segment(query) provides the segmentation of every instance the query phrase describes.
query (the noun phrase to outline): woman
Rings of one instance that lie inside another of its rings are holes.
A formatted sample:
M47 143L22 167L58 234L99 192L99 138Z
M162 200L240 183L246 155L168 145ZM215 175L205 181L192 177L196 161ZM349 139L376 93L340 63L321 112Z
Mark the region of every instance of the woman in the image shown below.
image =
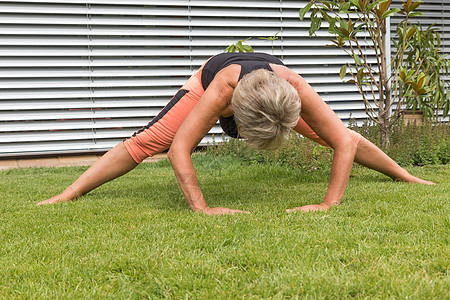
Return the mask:
M239 213L243 211L219 207L212 208L208 207L202 194L190 155L201 140L218 120L226 133L233 137L241 137L259 149L275 149L279 147L287 134L292 129L306 137L334 149L330 180L324 201L320 204L294 208L288 211L300 210L304 211L325 210L340 203L348 181L353 161L390 176L393 180L425 184L434 183L414 177L392 160L373 144L355 132L347 129L338 117L303 78L288 68L278 59L270 55L262 53L224 53L211 57L183 86L160 113L146 126L108 152L59 195L38 203L38 205L61 202L75 199L106 182L118 177L133 169L148 156L152 156L169 148L168 157L172 165L180 187L192 210L209 214L226 214Z

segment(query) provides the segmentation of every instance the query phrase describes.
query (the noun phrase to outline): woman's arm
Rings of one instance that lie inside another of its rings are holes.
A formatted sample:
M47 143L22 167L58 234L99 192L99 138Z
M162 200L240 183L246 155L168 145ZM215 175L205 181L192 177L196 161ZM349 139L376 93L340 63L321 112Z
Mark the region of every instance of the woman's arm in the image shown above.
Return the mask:
M238 72L232 68L228 68L221 71L214 79L197 104L192 110L182 124L175 136L170 149L168 153L168 157L171 163L180 187L184 195L192 210L198 212L204 212L208 214L226 214L240 212L239 210L233 210L226 208L219 207L213 208L208 207L199 186L198 179L191 158L191 153L202 139L216 122L221 114L228 106L234 90L233 78L237 81Z
M293 209L295 210L309 211L311 210L325 210L334 205L339 205L345 191L356 152L357 145L354 142L349 132L337 115L333 112L308 83L303 78L293 71L283 66L272 66L277 75L286 79L298 92L302 102L302 109L301 116L306 122L318 135L323 140L334 149L334 153L333 158L329 185L323 202L318 205L309 205Z

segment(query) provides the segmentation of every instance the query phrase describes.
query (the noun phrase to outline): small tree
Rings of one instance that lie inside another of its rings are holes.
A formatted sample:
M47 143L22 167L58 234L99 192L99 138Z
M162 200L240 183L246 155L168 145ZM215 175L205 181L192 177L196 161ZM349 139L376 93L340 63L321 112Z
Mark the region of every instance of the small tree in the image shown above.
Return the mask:
M302 21L307 12L311 11L311 24L309 32L311 37L321 26L324 19L328 24L328 32L335 37L331 41L333 45L343 50L352 58L353 62L344 64L339 72L342 80L348 73L352 78L346 81L356 85L363 99L366 113L380 128L382 146L389 147L389 129L398 121L408 96L413 95L420 97L430 92L430 75L422 72L418 66L404 63L405 54L411 46L411 40L417 31L417 27L410 24L409 19L422 14L416 11L422 2L409 0L403 2L401 8L390 8L392 0L338 0L326 1L312 0L298 12ZM387 39L387 26L388 18L400 13L404 18L398 26L397 32L402 32L398 37L395 52L392 57L394 63L390 63L391 53L386 53L386 47L391 41ZM371 64L369 56L375 54L376 62Z
M447 56L442 54L440 33L434 25L430 25L425 31L419 23L417 29L410 41L410 46L405 53L406 57L405 61L394 61L394 64L399 64L406 67L400 67L401 88L406 89L410 84L414 87L408 92L404 92L406 99L406 109L413 109L413 114L418 109L423 112L424 118L436 120L441 109L442 109L444 118L449 114L450 106L449 90L444 79L442 78L441 73L448 75L450 68L450 60L445 58ZM415 82L417 82L422 78L426 78L427 82L424 86L426 93L416 93L417 88L414 89ZM401 28L397 28L397 35L401 41L403 33ZM417 72L407 72L406 69L413 70L417 70ZM394 40L395 47L398 47L398 42Z

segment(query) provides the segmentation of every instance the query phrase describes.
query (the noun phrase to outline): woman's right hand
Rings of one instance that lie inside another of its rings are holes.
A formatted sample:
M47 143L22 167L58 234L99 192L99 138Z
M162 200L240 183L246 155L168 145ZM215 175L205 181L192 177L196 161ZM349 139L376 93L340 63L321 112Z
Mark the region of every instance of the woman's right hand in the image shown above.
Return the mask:
M229 214L244 213L248 214L251 212L239 210L226 208L224 207L215 207L213 208L207 207L198 212L204 213L208 215L222 215Z

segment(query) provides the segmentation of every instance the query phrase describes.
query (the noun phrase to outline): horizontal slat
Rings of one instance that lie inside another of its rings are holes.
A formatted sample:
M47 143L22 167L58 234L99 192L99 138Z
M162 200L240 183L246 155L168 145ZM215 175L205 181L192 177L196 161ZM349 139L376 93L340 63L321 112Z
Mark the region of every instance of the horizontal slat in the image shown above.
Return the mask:
M140 56L158 57L159 56L179 56L184 55L187 53L181 49L132 49L103 49L95 48L91 50L79 47L78 49L74 48L39 47L32 49L24 49L21 47L0 47L0 56L20 57L37 56L43 57L66 56L74 56L78 57L83 56L89 57L94 56ZM334 48L316 47L318 48L283 49L283 55L288 56L307 56L314 55L318 56L335 55L348 55L341 50ZM212 51L201 48L191 50L192 55L207 56L211 56L219 52L219 51L212 52ZM274 54L281 53L279 49L275 49ZM267 49L267 53L271 50Z
M287 8L297 9L307 4L307 1L293 1L285 0L281 2L279 1L265 1L261 0L255 1L256 0L246 1L218 1L198 0L196 1L192 0L188 2L179 0L168 0L164 1L154 0L15 0L16 5L22 5L39 4L44 3L53 5L58 4L76 5L79 4L102 5L113 5L119 8L121 7L142 6L161 6L184 7L190 6L191 7L225 7L250 8L261 7L278 8L289 9ZM420 7L428 8L427 7L431 8L436 6L436 4L442 4L444 0L437 1L428 1ZM447 11L449 8L444 6Z
M266 37L281 30L282 26L259 26L257 22L254 23L254 27L246 28L239 26L239 22L232 23L236 25L231 27L229 23L225 22L220 26L211 26L206 23L202 26L194 26L190 28L188 23L184 26L172 27L161 27L153 26L149 27L141 26L125 26L121 27L115 26L95 26L88 28L82 25L30 25L0 24L0 35L35 35L58 36L153 36L158 37L163 36L168 37L172 36L183 37L247 37L251 36L260 37ZM283 37L291 37L304 38L309 37L308 26L302 28L294 21L291 27L283 27ZM326 29L321 29L315 33L318 37L329 38L330 36Z
M138 78L116 79L111 78L109 79L99 78L91 81L88 79L66 79L68 80L54 78L50 80L28 79L30 80L0 80L0 89L24 89L47 88L72 88L76 87L85 88L105 88L110 87L114 88L121 87L165 87L180 86L189 78L187 77L184 79L163 78L149 79Z
M103 67L132 66L174 67L186 66L190 63L197 68L203 64L209 57L220 52L211 51L208 55L193 57L192 62L188 58L184 59L174 58L148 58L138 57L118 59L98 57L94 57L90 59L79 57L69 57L65 58L57 57L27 57L26 59L14 57L0 59L0 65L4 67L74 67L78 66L87 67ZM302 56L283 56L285 64L299 68L303 66L319 65L322 66L337 65L341 66L350 59L344 56L323 57L319 60L313 60L308 57ZM370 62L375 63L375 59L371 57ZM280 59L279 51L277 48L277 55Z
M37 100L4 101L0 101L0 111L15 110L40 110L63 109L78 109L115 108L138 107L164 107L169 102L169 98L158 98L154 97L152 98L115 98L95 99L95 102L91 99L76 99L64 100L60 99L50 100L45 100L41 99Z
M155 77L184 76L191 76L192 72L188 68L180 69L170 68L172 69L140 68L116 68L112 69L110 68L106 69L102 68L90 69L86 68L82 69L73 69L69 68L59 69L45 68L47 69L13 68L0 68L0 78L14 78L35 77L41 78L52 77L56 77L60 78L65 77L136 77ZM1 84L1 79L0 80L0 86Z
M56 130L96 129L103 128L115 128L119 127L128 128L139 128L147 124L151 119L151 117L146 117L144 118L125 118L103 119L97 119L93 123L91 119L63 120L42 120L20 121L6 122L2 123L0 132L16 132L21 131L26 132L31 130L40 131L49 130L47 131Z
M85 109L63 110L59 111L51 110L47 111L43 110L37 111L29 111L25 110L5 113L4 111L0 112L0 121L31 120L54 120L77 119L87 119L110 118L139 117L155 116L161 109L143 108L126 108L124 109L94 109L96 110Z
M98 90L94 91L86 89L85 90L79 89L68 89L60 90L42 89L34 91L32 90L27 90L26 92L16 91L10 91L6 90L0 94L0 100L37 99L53 99L76 98L99 98L122 97L145 97L172 96L179 89L173 88L172 89L166 88L136 88L132 89L116 89Z
M58 141L65 140L69 141L74 140L90 140L101 139L122 138L125 136L131 136L136 130L126 128L128 129L106 130L95 130L97 131L87 130L83 131L79 130L57 130L49 132L33 132L9 134L0 134L0 143L34 142L45 141Z
M184 59L167 57L169 58L152 59L139 57L128 58L130 57L124 57L120 59L110 58L96 57L89 59L86 57L41 57L32 56L24 58L10 57L5 58L0 57L0 66L5 67L73 67L77 66L88 67L102 67L125 66L141 66L166 67L170 66L175 67L188 65L190 61L188 57ZM199 66L205 61L195 59L191 62L195 65Z
M8 144L0 148L0 157L17 156L18 154L23 155L47 155L69 153L102 152L110 149L124 140L122 139L99 139L101 140L89 141L81 141L49 142L40 142L20 143ZM212 136L205 136L198 145L205 146L213 142ZM220 141L220 135L216 135L215 141Z
M97 27L103 27L110 26L111 32L122 26L149 26L148 29L158 26L159 27L190 27L194 28L211 27L229 27L246 28L251 27L258 28L262 27L293 28L303 28L308 29L309 25L305 22L299 22L297 13L295 18L288 18L284 19L281 25L279 21L280 15L275 18L266 18L264 22L261 22L261 17L255 18L250 18L247 14L246 19L238 18L233 14L229 15L225 18L176 18L158 17L154 16L146 18L138 17L125 17L121 16L111 17L100 16L88 17L84 15L69 16L39 15L7 14L2 14L0 20L0 24L17 24L23 27L23 25L36 25L40 26L57 25L63 25L67 26L74 25L90 26L92 31L95 31Z
M80 140L116 139L122 139L131 136L135 131L139 130L140 126L135 128L124 128L106 129L84 130L61 130L61 129L43 132L35 131L26 132L26 133L21 132L4 134L0 133L0 143L36 142L49 141L58 141L65 140L69 141ZM210 132L212 134L221 134L221 126L215 125Z
M225 49L228 45L236 43L236 39L226 38L215 40L202 37L192 38L189 42L189 38L174 39L176 38L154 38L150 39L140 38L110 38L94 37L90 39L86 37L68 37L46 36L42 37L22 36L8 37L0 38L0 46L29 46L33 47L38 46L58 46L62 45L66 46L99 47L103 46L114 47L162 47L209 47L213 46L222 48L221 50ZM312 47L322 47L333 44L328 39L310 38L294 38L284 37L282 42L281 37L273 42L273 47L302 47L306 44ZM261 39L267 37L254 37L248 42L254 47L272 47L272 42L267 40ZM373 45L370 43L363 46L368 46Z
M48 155L54 153L58 154L63 153L85 152L92 151L104 151L108 150L116 145L121 142L121 139L114 140L109 140L105 141L101 140L96 143L93 141L74 141L70 142L66 141L43 143L31 142L33 143L16 143L12 144L10 143L5 145L0 148L0 156L8 156L20 154L23 155L35 155L44 154Z
M0 111L29 110L50 110L73 109L86 109L109 108L145 107L154 107L163 108L169 101L169 97L161 98L152 97L154 98L104 98L106 99L99 98L94 101L91 99L79 99L61 100L63 99L47 100L39 99L34 101L30 100L10 101L0 101ZM322 96L323 100L327 102L350 101L356 101L361 100L361 96L357 93L351 94L329 93Z
M187 46L190 42L188 37L182 38L163 38L153 37L152 39L136 37L115 37L100 37L74 36L70 37L64 36L38 36L34 35L24 36L16 36L9 35L0 38L0 46L11 46L15 45L26 46L62 46L60 45L69 46L127 46L131 47L148 46L157 46L161 47L174 46ZM228 45L236 41L229 39L221 42L220 44ZM201 44L207 44L206 40ZM197 41L197 44L202 42Z
M54 90L42 89L38 90L12 91L5 90L5 92L0 93L0 100L38 99L59 99L82 98L94 98L92 99L100 98L123 97L150 97L173 96L178 89L174 88L171 89L158 87L153 89L136 88L130 89L118 89L120 88L100 90L96 89L95 92L91 90L78 90L74 89ZM343 92L355 92L357 88L353 85L345 84L328 84L322 80L318 83L324 83L324 85L320 85L314 86L317 92L322 92L336 91Z
M182 86L183 84L189 78L175 80L169 78L167 79L144 79L140 78L120 79L96 79L95 81L91 81L88 79L71 79L65 80L61 79L41 80L37 79L23 80L0 80L0 89L19 89L19 94L26 89L49 88L89 88L94 89L92 97L96 97L96 88L111 88L128 87L132 88L143 87L156 87L160 88L165 87ZM323 83L325 77L321 76L308 76L308 74L304 74L304 78L311 84L318 83ZM341 81L337 75L327 77L327 83L340 83ZM14 99L18 96L15 92L11 92L4 96L11 95ZM57 90L51 93L61 93Z

